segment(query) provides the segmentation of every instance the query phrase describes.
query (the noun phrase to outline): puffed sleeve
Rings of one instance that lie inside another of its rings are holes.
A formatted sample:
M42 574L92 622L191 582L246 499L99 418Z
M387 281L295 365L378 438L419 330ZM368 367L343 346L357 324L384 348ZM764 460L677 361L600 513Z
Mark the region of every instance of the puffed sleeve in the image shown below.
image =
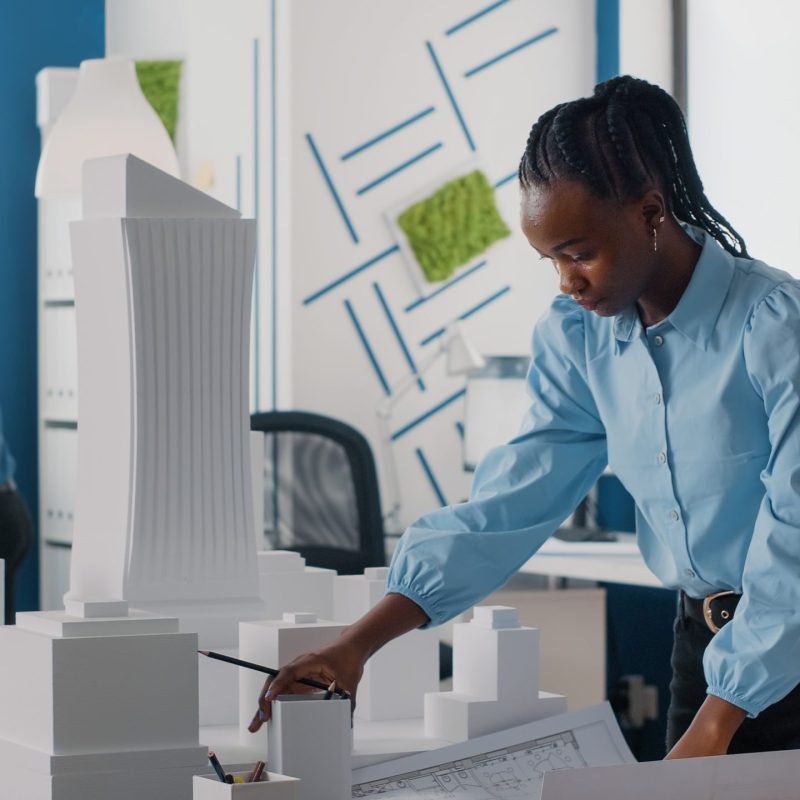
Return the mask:
M444 622L470 607L504 583L547 539L587 493L608 462L605 433L587 381L583 314L568 297L560 295L534 329L531 366L527 378L531 404L518 436L509 443L491 450L477 467L469 501L444 507L417 520L402 536L390 566L387 591L403 594L421 606L434 626Z
M723 698L754 716L787 695L800 681L800 288L795 281L779 284L755 307L744 335L744 356L751 382L762 399L767 418L770 456L761 477L765 491L756 520L743 571L742 597L732 621L716 634L705 652L704 663L709 693Z

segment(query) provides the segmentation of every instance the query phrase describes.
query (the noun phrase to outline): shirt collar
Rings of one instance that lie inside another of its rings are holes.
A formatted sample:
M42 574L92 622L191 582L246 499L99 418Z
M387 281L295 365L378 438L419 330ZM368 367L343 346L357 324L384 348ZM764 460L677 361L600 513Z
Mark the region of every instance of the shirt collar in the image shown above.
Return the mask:
M683 224L683 229L703 248L688 285L674 310L660 325L668 323L703 350L707 347L723 305L734 273L733 257L723 249L711 235L696 227ZM618 341L630 342L639 334L641 325L635 305L625 309L616 316L614 322L614 335Z

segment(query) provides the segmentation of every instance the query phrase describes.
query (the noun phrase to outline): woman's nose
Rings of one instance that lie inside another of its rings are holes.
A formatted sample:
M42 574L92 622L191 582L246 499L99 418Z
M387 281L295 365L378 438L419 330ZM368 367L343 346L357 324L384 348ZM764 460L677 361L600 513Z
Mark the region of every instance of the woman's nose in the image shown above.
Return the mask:
M568 295L573 295L580 294L588 285L587 281L580 276L573 273L568 269L561 267L559 270L559 287L561 292Z

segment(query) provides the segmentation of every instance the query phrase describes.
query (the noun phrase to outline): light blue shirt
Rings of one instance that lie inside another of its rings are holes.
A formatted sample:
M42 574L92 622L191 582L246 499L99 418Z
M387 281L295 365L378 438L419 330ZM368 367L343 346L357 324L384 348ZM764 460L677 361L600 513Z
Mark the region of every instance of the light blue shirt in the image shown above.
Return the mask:
M634 307L606 319L578 307L569 297L560 294L535 328L529 383L532 404L517 438L491 451L478 466L469 502L440 509L415 522L402 538L390 567L388 590L409 596L437 625L469 607L506 581L558 527L609 464L637 503L637 539L646 563L665 585L697 597L728 589L744 593L733 620L715 635L703 658L709 691L755 715L787 694L800 682L800 281L761 262L733 257L701 230L687 229L703 249L688 286L674 311L664 321L644 330Z
M2 412L0 412L0 485L6 483L14 477L15 463L13 459L3 436L2 417Z

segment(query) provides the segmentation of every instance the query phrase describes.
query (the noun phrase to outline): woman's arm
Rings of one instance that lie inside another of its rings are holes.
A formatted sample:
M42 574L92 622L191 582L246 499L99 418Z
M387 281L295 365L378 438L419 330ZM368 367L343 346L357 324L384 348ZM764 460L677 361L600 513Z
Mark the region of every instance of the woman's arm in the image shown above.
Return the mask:
M714 695L709 695L700 708L688 729L667 755L666 759L672 759L719 755L726 754L734 735L746 716L746 712L738 707Z
M249 727L250 732L256 732L271 715L271 699L280 695L309 690L296 682L299 678L312 678L328 685L335 681L337 688L347 691L354 697L367 660L384 645L396 638L427 623L429 619L417 604L400 594L387 594L379 603L360 619L345 630L337 642L316 652L303 655L280 669L280 674L274 678L268 678L259 696L258 709Z

